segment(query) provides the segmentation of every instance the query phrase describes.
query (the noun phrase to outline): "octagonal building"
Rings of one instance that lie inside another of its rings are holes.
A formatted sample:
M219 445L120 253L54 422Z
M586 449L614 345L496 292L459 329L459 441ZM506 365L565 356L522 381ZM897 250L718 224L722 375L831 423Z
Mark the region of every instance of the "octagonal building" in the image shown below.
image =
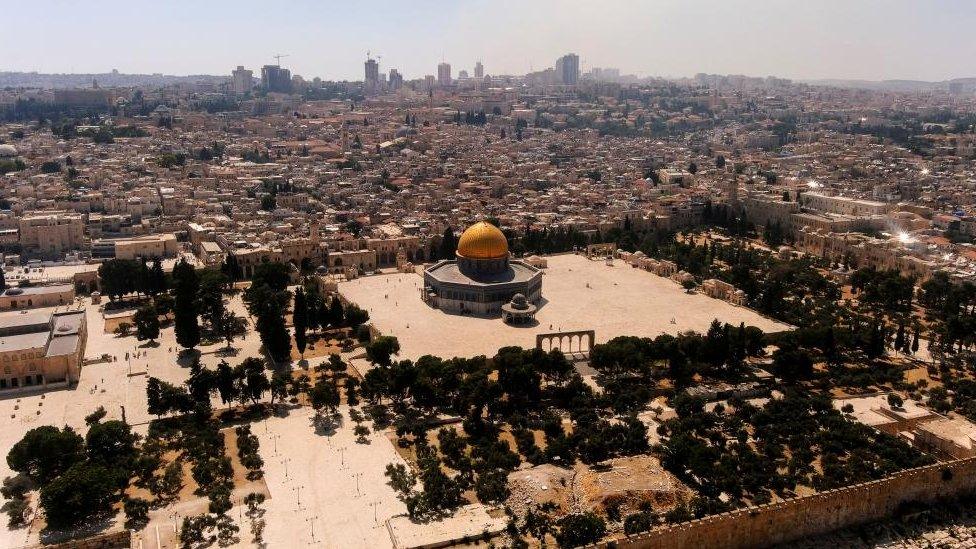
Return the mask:
M500 229L488 222L482 221L471 226L463 232L458 242L455 260L441 260L424 270L424 285L422 296L427 303L444 311L489 316L502 313L502 306L510 302L516 294L524 295L527 302L535 304L541 299L542 271L522 261L510 259L507 239Z

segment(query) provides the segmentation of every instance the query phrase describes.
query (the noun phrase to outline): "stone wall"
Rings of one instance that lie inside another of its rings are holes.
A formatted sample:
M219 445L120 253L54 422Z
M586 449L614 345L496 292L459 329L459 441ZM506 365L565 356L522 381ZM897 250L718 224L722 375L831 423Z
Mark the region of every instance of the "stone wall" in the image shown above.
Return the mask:
M122 531L110 532L82 539L72 540L49 545L38 545L30 547L29 549L120 549L131 547L131 532L128 530L120 530Z
M738 549L768 546L825 533L852 525L879 520L891 515L903 504L909 502L929 503L941 499L949 499L976 492L976 458L968 458L903 471L882 479L761 506L742 509L653 530L649 532L591 546L603 549L614 546L619 549L663 549L716 547Z

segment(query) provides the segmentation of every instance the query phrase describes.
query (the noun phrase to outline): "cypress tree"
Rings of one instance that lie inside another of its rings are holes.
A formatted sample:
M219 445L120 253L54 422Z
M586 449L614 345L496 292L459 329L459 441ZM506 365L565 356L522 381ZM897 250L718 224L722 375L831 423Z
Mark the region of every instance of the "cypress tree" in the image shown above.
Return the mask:
M329 313L329 322L332 327L336 328L342 325L344 318L344 310L341 301L338 296L334 296L331 301Z
M151 293L154 297L158 293L166 291L166 280L160 259L155 257L150 273L150 285Z
M294 299L293 318L294 334L296 345L302 357L307 346L306 332L308 325L308 310L305 293L302 287L296 288Z
M457 246L457 239L452 228L449 227L445 229L442 238L440 248L440 259L445 259L449 260L454 258Z
M193 267L187 263L184 259L174 267L173 275L175 288L174 321L174 327L177 343L185 348L192 349L200 343L200 331L198 318L197 299L199 288L199 279Z
M896 334L894 345L895 350L900 352L905 350L906 343L906 339L905 328L904 323L899 323L898 328Z

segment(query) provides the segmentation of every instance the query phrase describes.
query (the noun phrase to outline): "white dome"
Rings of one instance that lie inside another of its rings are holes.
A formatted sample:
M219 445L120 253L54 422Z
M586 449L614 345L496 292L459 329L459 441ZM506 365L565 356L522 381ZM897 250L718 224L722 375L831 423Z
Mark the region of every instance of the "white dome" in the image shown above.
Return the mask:
M7 144L0 144L0 157L13 157L18 155L18 151L13 145Z

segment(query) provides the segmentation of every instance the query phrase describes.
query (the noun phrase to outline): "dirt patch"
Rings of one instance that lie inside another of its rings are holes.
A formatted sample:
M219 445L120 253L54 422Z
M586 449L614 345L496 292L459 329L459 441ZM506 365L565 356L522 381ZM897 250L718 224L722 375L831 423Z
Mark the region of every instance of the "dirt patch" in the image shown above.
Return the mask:
M601 508L611 498L622 504L621 508L625 515L630 512L637 512L642 502L649 502L656 513L663 514L690 500L694 493L670 473L664 470L655 456L633 456L610 460L601 464L599 468L583 467L577 476L574 490L581 498L583 505L591 509Z
M519 516L532 509L548 504L555 505L557 516L588 511L604 513L608 503L619 507L622 516L638 511L649 504L655 513L663 514L690 500L694 492L662 468L657 458L650 456L633 456L608 461L593 467L578 463L571 469L545 464L512 472L507 479L511 494L506 504Z
M522 516L529 510L548 504L554 504L558 509L557 514L567 514L573 511L575 499L572 488L575 471L549 464L543 464L526 469L514 471L508 475L508 485L511 493L506 503L517 515Z
M304 356L298 351L297 346L293 336L292 338L291 357L293 361L297 361L304 357L305 360L327 357L332 354L340 354L342 351L341 345L342 341L342 337L337 337L338 334L327 334L321 337L315 336L309 336Z
M134 325L133 318L135 311L131 311L129 312L123 312L114 314L110 316L105 316L104 321L104 333L114 333L120 324L125 323L132 325Z

